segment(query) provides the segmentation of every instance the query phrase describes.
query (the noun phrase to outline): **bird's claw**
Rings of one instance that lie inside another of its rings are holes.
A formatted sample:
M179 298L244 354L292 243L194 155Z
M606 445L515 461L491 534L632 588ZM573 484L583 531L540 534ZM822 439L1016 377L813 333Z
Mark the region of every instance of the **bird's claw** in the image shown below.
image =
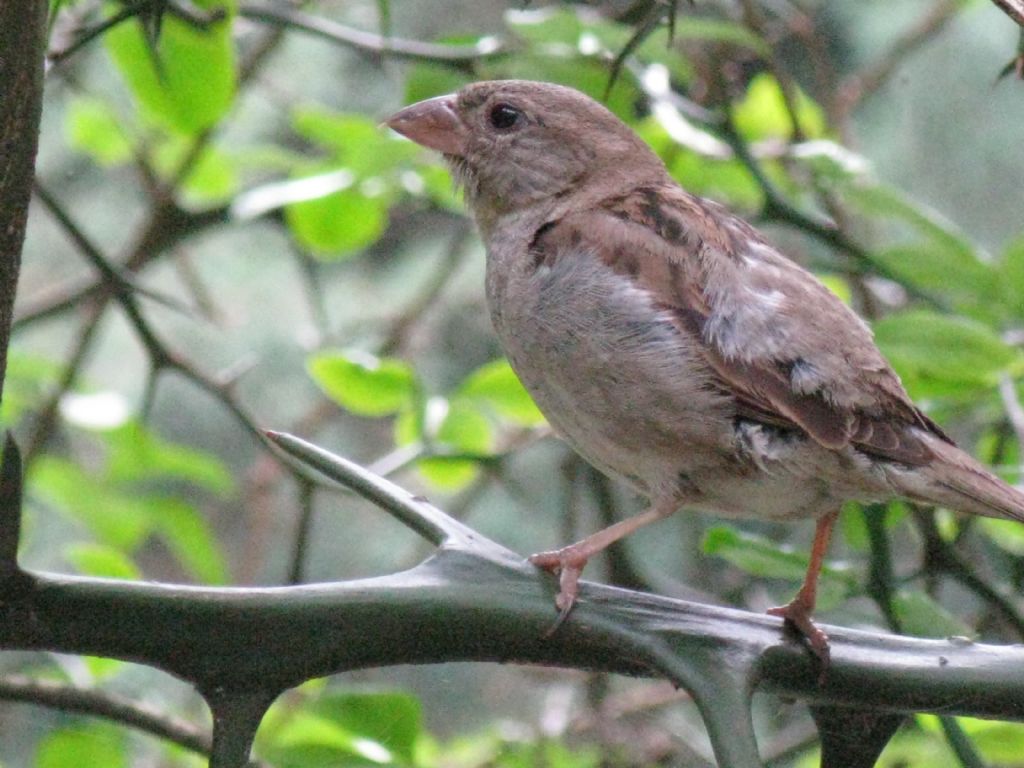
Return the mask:
M810 608L798 597L791 602L783 606L771 608L766 612L771 615L783 618L787 624L797 632L819 662L820 668L819 682L824 682L830 663L830 648L828 635L813 622Z
M570 613L579 593L578 581L587 562L587 557L582 555L571 546L562 549L538 553L531 556L529 560L532 564L559 577L559 591L555 599L555 604L560 613L559 617L552 631L562 624Z

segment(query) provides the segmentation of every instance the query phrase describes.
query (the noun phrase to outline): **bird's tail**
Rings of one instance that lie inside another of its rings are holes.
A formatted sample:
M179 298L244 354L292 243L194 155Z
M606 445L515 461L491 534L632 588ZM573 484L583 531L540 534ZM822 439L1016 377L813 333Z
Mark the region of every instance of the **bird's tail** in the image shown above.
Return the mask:
M1024 493L994 475L961 449L934 436L928 434L924 439L935 457L928 465L890 477L902 493L912 500L941 505L976 515L1024 521Z

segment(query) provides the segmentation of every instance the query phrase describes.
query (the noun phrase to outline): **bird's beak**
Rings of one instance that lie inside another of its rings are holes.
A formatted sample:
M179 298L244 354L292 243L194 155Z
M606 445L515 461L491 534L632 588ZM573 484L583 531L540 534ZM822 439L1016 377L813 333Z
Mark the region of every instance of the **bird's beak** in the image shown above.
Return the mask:
M448 155L462 156L465 148L466 128L457 111L455 94L451 94L418 102L399 111L386 120L385 124L400 134L425 147L436 150Z

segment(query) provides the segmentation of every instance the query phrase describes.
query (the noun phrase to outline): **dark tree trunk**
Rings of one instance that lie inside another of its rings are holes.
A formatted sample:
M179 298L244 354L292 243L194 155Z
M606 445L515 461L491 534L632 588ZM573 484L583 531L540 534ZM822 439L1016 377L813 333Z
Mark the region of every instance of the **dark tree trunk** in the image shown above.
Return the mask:
M39 0L3 0L0 4L0 399L3 391L14 301L33 179L41 113L47 4Z

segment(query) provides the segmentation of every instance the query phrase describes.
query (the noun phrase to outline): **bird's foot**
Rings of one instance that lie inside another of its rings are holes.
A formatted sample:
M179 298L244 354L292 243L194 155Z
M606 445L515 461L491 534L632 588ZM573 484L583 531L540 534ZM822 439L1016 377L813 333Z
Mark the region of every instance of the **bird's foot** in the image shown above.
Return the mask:
M830 649L828 635L814 623L811 617L813 606L809 605L799 595L787 605L771 608L766 612L770 615L782 617L791 627L797 631L821 665L820 679L823 681L830 663Z
M556 628L569 614L577 598L579 589L578 584L579 578L589 558L588 554L580 551L574 544L561 549L538 553L530 556L529 561L534 565L550 572L559 577L559 590L555 600L555 604L560 613Z

